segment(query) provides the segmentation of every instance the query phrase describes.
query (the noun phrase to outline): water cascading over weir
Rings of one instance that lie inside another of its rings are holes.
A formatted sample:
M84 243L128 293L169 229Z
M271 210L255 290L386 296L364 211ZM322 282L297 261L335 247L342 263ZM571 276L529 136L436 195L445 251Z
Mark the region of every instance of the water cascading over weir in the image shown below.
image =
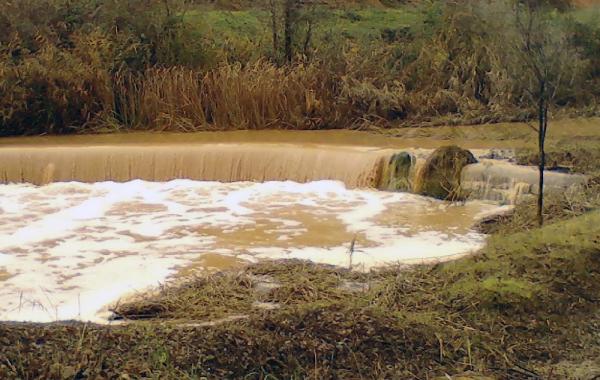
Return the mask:
M177 281L199 272L265 260L298 259L362 270L390 265L449 260L478 250L485 242L487 236L472 228L476 221L511 208L502 206L536 191L537 169L517 166L506 160L489 159L489 149L466 150L454 145L440 146L439 142L393 140L367 134L332 131L317 133L271 132L263 133L146 134L25 138L0 140L0 249L0 320L19 320L45 322L77 318L105 323L109 315L109 306L133 291L143 291L161 281ZM548 172L548 186L567 186L583 178ZM471 200L467 202L444 202L433 198Z
M415 192L444 198L444 191L428 194L422 190L422 173L428 152L409 153L384 150L353 149L341 147L317 147L277 146L261 144L247 144L243 146L231 145L188 145L93 147L60 147L3 149L0 153L0 177L4 183L31 183L39 185L55 182L66 182L70 181L89 182L113 181L122 182L137 179L152 181L167 181L179 178L226 182L249 181L259 182L285 180L304 182L327 179L340 181L350 188L374 188L389 190ZM535 192L536 171L529 168L521 168L502 162L475 164L472 160L462 174L461 186L475 198L513 201L520 195ZM566 186L582 178L552 172L547 180L550 186Z
M177 179L229 182L248 181L260 182L289 180L299 182L309 182L317 180L335 180L343 182L348 188L374 188L382 190L413 192L444 199L462 197L493 200L514 203L519 197L536 192L537 171L533 168L520 167L505 161L480 159L474 157L483 155L484 151L475 151L475 155L458 147L438 149L410 149L402 150L362 146L278 143L202 143L163 143L96 145L79 145L9 146L0 148L0 183L29 183L41 185L53 182L100 182L107 181L124 182L136 179L162 182ZM549 187L564 187L582 181L583 177L549 172L546 181ZM435 182L434 190L427 182Z
M300 182L329 179L342 181L350 188L377 187L381 178L382 162L390 156L388 152L334 147L325 148L305 146L258 144L233 145L223 144L189 145L183 144L166 145L64 147L6 148L0 149L0 180L5 183L25 182L39 185L54 182L64 182L68 181L93 182L110 181L123 182L135 179L160 182L176 179L184 179L227 182L252 181L256 182L290 180Z

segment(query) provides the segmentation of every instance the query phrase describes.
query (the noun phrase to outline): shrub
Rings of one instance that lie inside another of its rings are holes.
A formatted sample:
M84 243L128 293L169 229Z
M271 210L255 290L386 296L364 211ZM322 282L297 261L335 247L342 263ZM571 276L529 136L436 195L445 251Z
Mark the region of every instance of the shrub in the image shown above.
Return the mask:
M283 64L269 42L232 33L208 38L191 21L199 17L186 18L184 0L11 0L0 4L0 135L104 131L122 128L173 130L288 128L345 128L373 124L384 127L395 124L474 123L528 119L534 112L527 100L527 78L518 75L523 71L515 49L515 22L509 1L427 2L417 6L414 26L393 25L364 39L346 38L329 30L321 30L315 20L325 18L328 8L308 8L299 13L298 29L292 42L297 54L292 62ZM557 109L573 109L594 112L600 94L597 45L598 27L569 20L567 16L552 11L547 14L555 25L553 31L577 51L555 99ZM270 19L264 12L262 21L268 31ZM309 26L315 37L306 38ZM360 23L350 12L345 15Z

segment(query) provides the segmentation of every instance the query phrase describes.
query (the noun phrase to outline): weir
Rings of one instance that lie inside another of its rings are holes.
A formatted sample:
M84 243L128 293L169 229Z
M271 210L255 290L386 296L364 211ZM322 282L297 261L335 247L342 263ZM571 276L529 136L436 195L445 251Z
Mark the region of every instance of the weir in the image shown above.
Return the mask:
M89 183L107 181L124 182L136 179L163 182L175 179L185 179L226 182L252 181L257 182L289 180L300 182L309 182L317 180L339 180L351 188L376 187L381 175L381 160L390 154L384 151L359 148L330 147L324 148L305 146L261 144L204 144L198 145L176 144L140 146L129 145L121 146L18 148L0 148L0 179L5 183L30 183L39 185L54 182L76 181Z
M505 160L481 159L489 153L489 149L473 149L474 158L457 169L455 184L447 181L444 177L455 173L445 173L432 158L433 149L397 148L386 146L364 146L353 137L350 141L353 145L345 145L338 139L336 144L320 144L315 141L294 143L288 142L271 142L227 143L213 138L206 141L186 143L176 137L175 142L169 140L138 143L126 142L103 145L57 144L0 146L0 183L27 183L42 185L57 182L80 182L89 183L110 181L125 182L137 179L160 182L182 179L225 182L242 182L293 181L301 183L323 180L334 180L342 182L349 188L374 188L382 190L411 192L445 198L445 187L456 187L465 198L496 201L513 204L523 197L537 192L537 168L515 165ZM547 187L563 188L586 180L583 176L549 172L545 175ZM433 190L422 187L428 180L448 182ZM424 169L429 159L429 167Z
M222 134L162 135L142 136L130 135L22 139L0 141L0 256L0 320L49 321L75 319L107 322L109 306L133 291L142 292L161 282L227 265L277 259L299 259L363 270L400 263L405 264L447 260L474 252L483 246L487 237L472 227L477 220L511 209L504 206L536 191L537 169L517 166L506 161L487 159L489 148L465 150L454 146L413 148L414 141L402 141L333 131L325 133ZM556 173L547 173L548 187L566 187L585 178ZM446 202L430 197L447 198L466 196L469 202Z

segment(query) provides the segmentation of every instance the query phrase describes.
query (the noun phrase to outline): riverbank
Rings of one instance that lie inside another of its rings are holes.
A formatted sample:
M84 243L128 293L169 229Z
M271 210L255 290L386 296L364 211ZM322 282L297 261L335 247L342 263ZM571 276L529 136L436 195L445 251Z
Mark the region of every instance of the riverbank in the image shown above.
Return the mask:
M67 323L44 325L20 324L0 324L1 355L0 376L7 378L78 378L99 376L114 378L268 378L432 378L446 374L455 375L471 371L495 378L527 379L544 378L590 379L600 373L600 347L596 338L600 328L598 295L600 280L600 214L596 211L526 232L514 232L507 229L494 235L486 248L474 256L443 264L410 268L396 268L364 274L301 262L265 263L198 278L134 303L120 305L115 312L127 322L113 326Z

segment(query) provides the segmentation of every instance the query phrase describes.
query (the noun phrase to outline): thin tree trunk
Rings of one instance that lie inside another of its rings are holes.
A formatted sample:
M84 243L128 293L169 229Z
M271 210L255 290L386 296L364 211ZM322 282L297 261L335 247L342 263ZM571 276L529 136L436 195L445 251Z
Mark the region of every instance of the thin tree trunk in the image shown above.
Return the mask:
M547 121L548 105L546 99L546 86L544 80L540 84L540 94L538 116L539 120L538 133L539 161L539 184L537 206L537 214L539 226L543 226L544 220L543 210L544 204L544 174L546 157L545 156L545 144Z
M275 3L275 0L270 0L271 15L272 31L273 46L273 50L275 57L279 57L279 40L277 20L277 7Z
M286 0L284 8L284 47L285 57L287 62L291 62L293 58L292 41L292 34L293 30L292 23L294 0Z
M172 13L171 15L171 9L169 5L169 0L164 0L165 9L168 17L171 17Z
M310 59L310 54L309 50L312 37L312 31L313 25L312 23L309 19L307 22L307 29L306 36L303 47L303 52L304 56L308 59Z
M544 147L542 146L539 153L540 157L539 158L540 162L539 167L539 189L537 205L538 222L539 226L543 226L544 222L543 208L544 206L544 181L545 159L545 154Z

